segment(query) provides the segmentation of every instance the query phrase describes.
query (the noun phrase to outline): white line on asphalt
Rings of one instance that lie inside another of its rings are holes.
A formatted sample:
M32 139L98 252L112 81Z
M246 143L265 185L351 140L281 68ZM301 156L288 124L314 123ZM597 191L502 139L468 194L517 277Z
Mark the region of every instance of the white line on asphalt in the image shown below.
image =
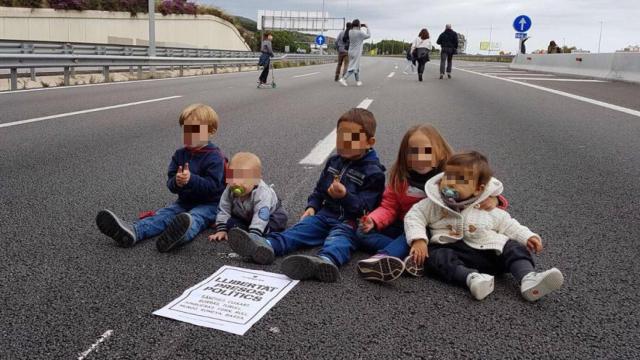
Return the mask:
M553 77L556 75L550 74L542 74L526 73L522 73L502 72L484 72L484 74L499 76L509 75L520 76L530 76L549 77Z
M113 330L108 330L93 344L92 344L90 348L83 352L79 354L78 360L83 360L103 342L107 340L113 333Z
M327 136L318 142L307 156L301 160L300 160L299 164L304 165L309 165L318 166L323 164L324 162L331 154L334 151L336 143L337 130L335 127ZM366 98L356 107L360 108L367 109L374 100Z
M395 72L392 72L386 77L391 78L395 75Z
M569 93L533 84L501 77L493 76L469 70L457 68L458 70L482 76L525 86L570 98L606 108L635 116L640 117L640 111L616 105L593 99Z
M147 100L116 105L104 107L90 109L47 116L12 122L0 124L0 128L7 127L48 120L71 116L95 112L114 109L138 105L174 99L183 97L177 94L177 96L173 96L154 99Z
M321 73L319 72L315 72L311 73L305 74L293 76L293 78L297 78L310 76L315 75Z
M517 75L516 77L507 77L508 79L515 80L525 80L546 81L551 81L572 82L607 82L602 80L585 79L581 79L559 78L539 78L517 77L521 75Z

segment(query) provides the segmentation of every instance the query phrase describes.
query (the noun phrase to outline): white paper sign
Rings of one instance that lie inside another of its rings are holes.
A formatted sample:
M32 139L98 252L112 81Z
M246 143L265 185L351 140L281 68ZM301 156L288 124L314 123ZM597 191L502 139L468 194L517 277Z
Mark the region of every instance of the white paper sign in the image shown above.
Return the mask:
M223 266L211 276L193 287L185 291L181 296L153 314L197 325L216 329L240 335L244 334L299 282L281 274L228 266Z

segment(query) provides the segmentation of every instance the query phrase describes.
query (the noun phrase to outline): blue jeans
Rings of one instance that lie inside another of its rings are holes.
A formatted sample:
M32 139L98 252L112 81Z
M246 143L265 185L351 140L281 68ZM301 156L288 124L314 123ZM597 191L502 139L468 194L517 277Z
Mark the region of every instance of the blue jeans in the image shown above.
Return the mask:
M136 241L142 240L156 236L162 233L177 215L184 212L188 212L192 218L192 224L187 233L184 242L191 242L198 234L208 227L210 222L214 221L217 214L218 204L212 204L192 206L186 206L175 202L162 209L157 210L155 215L141 220L134 223L134 228L136 235Z
M368 252L375 253L375 252L392 256L402 259L409 255L410 248L407 243L402 222L396 222L391 225L380 232L371 232L367 234L358 233L358 237L359 247Z
M318 255L327 257L333 261L338 266L345 264L350 260L352 252L357 249L357 237L355 227L331 217L320 215L316 215L307 217L292 227L282 232L277 232L271 233L266 237L272 245L276 256L282 256L301 248L307 248L319 246L323 246Z

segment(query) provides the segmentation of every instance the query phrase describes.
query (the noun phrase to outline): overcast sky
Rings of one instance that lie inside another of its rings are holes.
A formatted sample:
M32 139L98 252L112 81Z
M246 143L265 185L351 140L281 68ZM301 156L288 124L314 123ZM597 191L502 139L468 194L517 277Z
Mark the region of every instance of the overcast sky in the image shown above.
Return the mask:
M491 32L492 41L501 43L501 50L515 52L517 45L512 24L515 17L521 14L530 16L533 24L529 33L530 39L527 43L527 51L546 48L550 40L555 40L559 45L563 44L597 52L601 21L603 25L601 52L611 52L629 45L640 44L640 0L520 0L512 1L490 0L434 0L430 1L410 0L325 0L325 10L333 17L358 18L369 25L375 42L382 39L413 40L421 27L427 27L433 37L437 37L447 23L452 23L453 29L466 35L468 40L467 53L478 53L480 41L488 41ZM256 20L258 9L275 10L320 11L323 0L273 0L269 1L231 0L200 0L196 2L214 5L234 15L240 15Z

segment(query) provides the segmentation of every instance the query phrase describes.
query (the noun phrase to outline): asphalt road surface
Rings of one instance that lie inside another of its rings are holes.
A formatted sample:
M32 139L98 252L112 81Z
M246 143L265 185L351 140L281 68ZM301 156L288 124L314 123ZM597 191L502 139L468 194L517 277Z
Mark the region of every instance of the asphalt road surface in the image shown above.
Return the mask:
M502 64L458 63L451 80L439 80L436 66L428 66L424 82L402 73L405 63L400 59L363 58L362 87L342 87L333 82L334 64L276 70L277 89L255 90L256 72L54 89L0 94L0 359L77 358L83 352L88 359L382 358L587 358L636 359L640 357L640 225L640 86L621 83L565 80L590 80L510 71ZM265 181L275 185L294 221L301 212L322 167L298 164L333 129L340 114L366 100L378 120L377 151L389 169L404 131L413 124L432 122L456 149L475 149L487 155L497 176L504 184L512 216L542 235L546 250L535 259L540 270L556 266L566 275L564 288L534 304L523 300L510 274L496 279L496 291L482 302L475 301L467 291L429 278L403 278L386 286L359 280L354 263L367 255L359 253L341 271L342 279L333 285L311 281L300 283L243 337L151 315L157 310L225 265L279 272L280 258L271 266L259 266L231 257L227 243L209 244L204 233L191 244L171 254L158 254L151 239L125 250L98 232L94 219L99 209L108 208L125 218L134 218L139 211L159 208L174 199L165 187L167 162L182 140L177 115L188 103L201 102L212 105L222 117L218 136L213 139L229 155L245 149L262 157Z

